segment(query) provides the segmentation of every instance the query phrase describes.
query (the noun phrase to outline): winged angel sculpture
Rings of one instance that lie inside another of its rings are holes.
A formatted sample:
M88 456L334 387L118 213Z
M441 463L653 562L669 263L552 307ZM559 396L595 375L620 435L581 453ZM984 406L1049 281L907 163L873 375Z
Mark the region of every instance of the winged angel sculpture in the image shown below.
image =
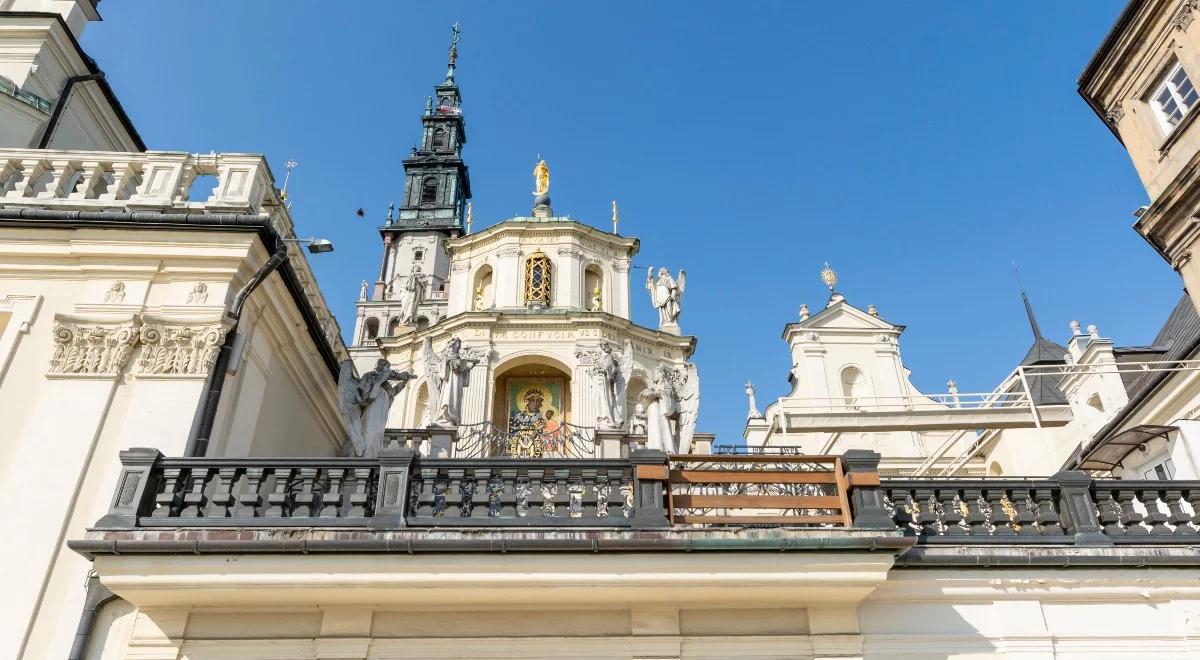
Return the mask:
M679 368L670 368L662 364L655 370L652 382L640 393L639 402L645 409L647 430L647 447L670 453L689 453L692 444L699 407L699 383L698 372L694 364L688 363Z
M603 428L614 429L620 428L624 422L625 393L633 368L633 353L632 342L626 339L622 352L618 355L615 351L615 345L603 341L597 349L577 349L576 354L582 364L591 365L588 372L594 379L598 390L597 400L598 404L597 424Z
M672 278L668 270L664 267L659 267L657 279L653 276L653 267L648 267L647 274L646 287L650 295L652 304L658 312L660 329L666 326L677 326L681 310L681 302L686 286L686 271L680 270L678 278Z
M374 370L355 378L353 364L350 360L343 361L340 366L338 385L339 406L349 429L350 444L355 456L373 458L378 456L383 438L389 410L395 397L414 375L408 371L394 371L387 360L379 359Z
M446 427L459 425L462 418L463 390L469 386L470 371L486 357L488 349L483 347L467 349L463 349L461 340L453 337L446 348L439 352L433 351L431 339L426 338L422 345L422 358L428 385L429 403L428 418L434 426Z

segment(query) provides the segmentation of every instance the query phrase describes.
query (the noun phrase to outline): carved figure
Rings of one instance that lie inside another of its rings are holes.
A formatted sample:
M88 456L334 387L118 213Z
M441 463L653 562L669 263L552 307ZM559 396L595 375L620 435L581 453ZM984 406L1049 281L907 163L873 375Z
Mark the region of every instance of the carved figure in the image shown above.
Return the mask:
M364 302L367 298L368 283L364 280L361 282L360 289L359 300Z
M643 435L647 433L647 417L645 407L640 401L635 406L630 421L630 433L634 435Z
M421 295L428 277L422 274L419 265L414 264L410 275L406 277L400 295L400 310L399 317L402 323L409 325L415 324L417 309L421 299Z
M542 195L547 194L550 186L550 172L546 161L543 159L537 163L533 172L535 180L535 195Z
M473 311L482 311L484 308L484 293L483 286L479 285L476 289L473 304Z
M104 303L122 303L124 299L126 286L122 281L117 281L112 284L104 297Z
M471 369L481 361L486 350L482 348L463 350L461 339L453 338L445 350L440 354L432 350L431 339L426 338L422 346L423 360L428 381L430 407L428 416L434 426L456 426L461 422L463 390L469 386L469 376Z
M655 371L651 384L640 394L639 401L646 409L646 423L647 447L669 453L688 452L691 446L699 405L699 381L695 365L688 363L681 369L673 369L660 365Z
M681 269L677 279L673 278L665 267L659 268L657 280L653 274L653 267L649 267L647 271L646 287L650 295L652 303L659 313L659 328L677 325L681 310L681 302L686 284L686 272Z
M339 404L348 428L351 445L355 456L373 458L379 455L389 410L395 397L414 375L408 371L394 371L387 360L379 359L374 370L356 378L353 374L353 365L350 360L342 361L339 376Z
M198 282L189 294L187 300L187 304L203 304L207 302L208 295L207 290L207 285L203 282Z
M620 428L624 421L625 391L632 371L633 359L632 342L627 339L621 355L614 354L614 345L607 342L601 343L598 349L578 349L575 354L583 364L590 364L589 374L594 378L598 392L597 397L598 408L597 423L606 428Z
M602 305L601 288L597 285L593 290L592 294L590 311L601 311Z

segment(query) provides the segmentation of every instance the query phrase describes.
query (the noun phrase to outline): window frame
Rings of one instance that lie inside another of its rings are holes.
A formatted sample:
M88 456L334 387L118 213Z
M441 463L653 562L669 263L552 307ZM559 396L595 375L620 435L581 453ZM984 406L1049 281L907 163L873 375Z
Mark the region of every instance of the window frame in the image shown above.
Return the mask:
M1165 136L1170 136L1178 130L1195 110L1200 101L1200 92L1188 73L1183 67L1181 62L1176 61L1167 68L1164 74L1158 77L1158 82L1147 96L1147 100L1158 122L1160 128ZM1168 114L1163 104L1158 100L1165 92L1171 101L1179 113L1179 118L1172 123L1173 113ZM1181 73L1184 80L1190 85L1191 89L1189 93L1180 93L1178 85L1171 82ZM1194 97L1189 106L1186 99L1189 95Z

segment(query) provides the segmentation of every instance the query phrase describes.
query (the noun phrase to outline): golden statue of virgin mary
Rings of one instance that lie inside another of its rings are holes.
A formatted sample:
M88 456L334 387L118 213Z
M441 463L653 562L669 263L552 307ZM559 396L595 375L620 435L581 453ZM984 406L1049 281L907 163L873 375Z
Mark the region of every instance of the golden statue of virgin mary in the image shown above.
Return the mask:
M546 161L543 159L537 163L533 172L535 180L535 195L543 195L548 193L550 182L550 172Z

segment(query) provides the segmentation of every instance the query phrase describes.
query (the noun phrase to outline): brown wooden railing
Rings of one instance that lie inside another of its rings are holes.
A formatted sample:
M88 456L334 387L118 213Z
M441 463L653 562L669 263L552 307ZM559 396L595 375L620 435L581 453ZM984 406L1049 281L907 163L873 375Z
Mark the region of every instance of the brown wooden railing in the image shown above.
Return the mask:
M762 524L781 525L832 525L850 527L852 523L846 475L839 456L694 455L673 455L668 459L667 490L668 519L671 524L732 525Z

